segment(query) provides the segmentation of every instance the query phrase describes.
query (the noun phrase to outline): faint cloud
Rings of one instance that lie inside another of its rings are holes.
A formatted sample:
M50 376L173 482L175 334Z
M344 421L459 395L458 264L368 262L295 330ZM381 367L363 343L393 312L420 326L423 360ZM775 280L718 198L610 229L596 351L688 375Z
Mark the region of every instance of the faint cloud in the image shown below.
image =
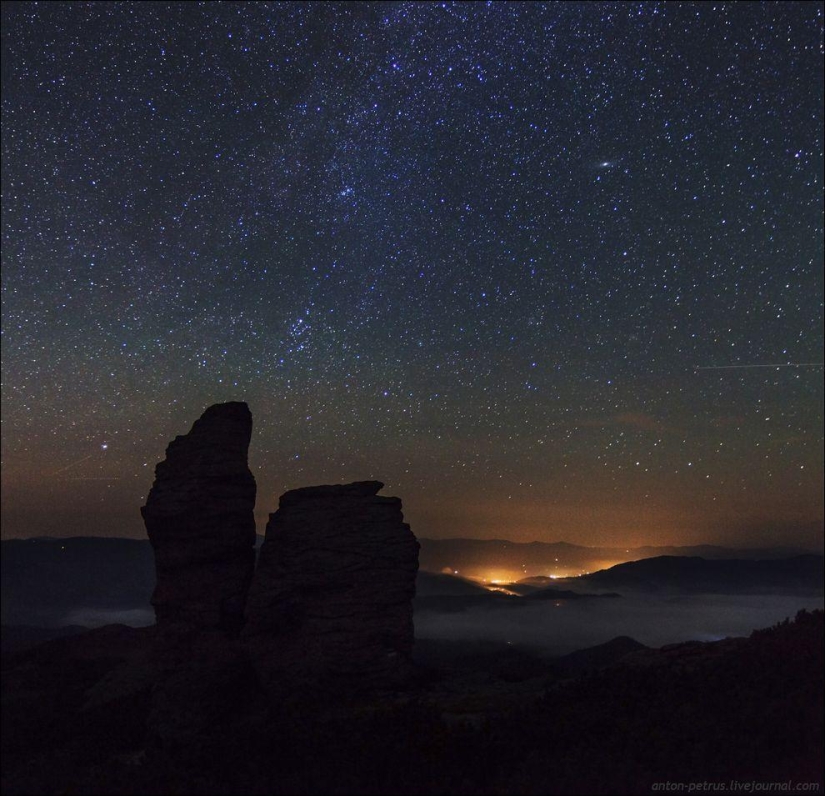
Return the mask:
M745 423L746 417L739 415L727 415L725 416L718 416L712 419L711 424L715 427L719 428L736 427L740 426Z
M661 432L669 430L667 426L652 416L644 413L622 413L614 417L614 422L618 424L628 426L642 431Z
M645 432L662 433L675 430L651 415L639 412L624 412L608 418L596 419L586 419L578 422L576 426L588 428L626 427Z

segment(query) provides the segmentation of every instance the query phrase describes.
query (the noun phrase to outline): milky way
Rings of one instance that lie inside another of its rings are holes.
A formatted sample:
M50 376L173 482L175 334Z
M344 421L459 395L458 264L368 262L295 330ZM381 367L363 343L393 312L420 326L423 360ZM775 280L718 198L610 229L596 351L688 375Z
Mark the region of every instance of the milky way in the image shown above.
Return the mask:
M823 362L823 64L821 4L532 3L77 3L3 4L3 470L5 535L70 534L142 535L139 510L165 445L213 402L246 399L256 420L251 457L263 516L287 487L376 477L401 498L418 535L492 536L592 543L817 543L822 523ZM758 364L813 363L814 367L730 368Z

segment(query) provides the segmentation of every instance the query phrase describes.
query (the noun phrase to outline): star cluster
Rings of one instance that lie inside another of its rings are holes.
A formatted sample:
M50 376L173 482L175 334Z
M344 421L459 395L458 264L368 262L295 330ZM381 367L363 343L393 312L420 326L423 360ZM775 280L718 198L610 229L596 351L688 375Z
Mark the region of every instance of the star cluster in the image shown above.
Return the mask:
M30 3L3 4L3 436L4 534L143 534L138 510L164 447L212 402L246 399L256 420L251 455L263 517L286 487L377 477L404 500L406 515L421 536L486 536L612 544L713 542L821 544L823 412L823 61L821 4L424 2L306 3ZM764 364L805 367L729 368Z

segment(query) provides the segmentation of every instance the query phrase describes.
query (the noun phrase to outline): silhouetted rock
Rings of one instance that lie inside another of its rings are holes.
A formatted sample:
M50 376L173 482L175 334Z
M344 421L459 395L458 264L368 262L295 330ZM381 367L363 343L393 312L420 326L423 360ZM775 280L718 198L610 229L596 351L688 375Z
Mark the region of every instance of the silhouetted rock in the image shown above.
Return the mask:
M254 667L270 694L279 697L303 685L334 685L339 694L400 684L409 670L414 637L412 609L418 560L418 542L403 520L400 498L377 496L383 484L375 481L312 487L289 491L281 497L278 511L271 515L248 600L245 633Z
M168 446L165 460L156 467L156 479L142 512L155 555L158 582L152 599L158 623L152 661L154 682L148 725L152 734L163 746L191 744L236 709L238 691L250 677L246 654L237 637L242 625L245 600L254 569L255 524L253 512L256 492L255 481L246 463L253 419L246 404L235 402L215 405L206 410L187 435L178 437Z
M210 406L186 435L177 437L167 448L166 459L157 465L154 484L141 511L155 555L157 583L152 599L160 632L175 625L181 631L197 628L218 628L231 632L237 632L242 625L245 598L254 569L255 522L253 514L256 490L255 480L247 465L247 452L251 436L252 418L246 403L233 402Z

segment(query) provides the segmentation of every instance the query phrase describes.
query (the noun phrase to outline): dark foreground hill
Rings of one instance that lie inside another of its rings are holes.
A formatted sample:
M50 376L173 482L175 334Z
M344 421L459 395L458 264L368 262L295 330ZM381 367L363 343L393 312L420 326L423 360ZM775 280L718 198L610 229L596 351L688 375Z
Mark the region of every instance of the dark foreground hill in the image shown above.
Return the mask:
M266 704L252 678L235 696L234 709L218 716L195 745L161 750L146 744L146 714L152 679L146 656L154 629L113 626L50 642L3 659L2 793L164 794L423 793L650 793L655 782L759 782L823 783L823 612L815 611L744 638L643 650L626 638L571 658L559 669L522 653L501 658L493 647L471 650L472 665L459 665L455 655L423 669L410 689L337 704L318 701L313 693L299 694L289 709Z

